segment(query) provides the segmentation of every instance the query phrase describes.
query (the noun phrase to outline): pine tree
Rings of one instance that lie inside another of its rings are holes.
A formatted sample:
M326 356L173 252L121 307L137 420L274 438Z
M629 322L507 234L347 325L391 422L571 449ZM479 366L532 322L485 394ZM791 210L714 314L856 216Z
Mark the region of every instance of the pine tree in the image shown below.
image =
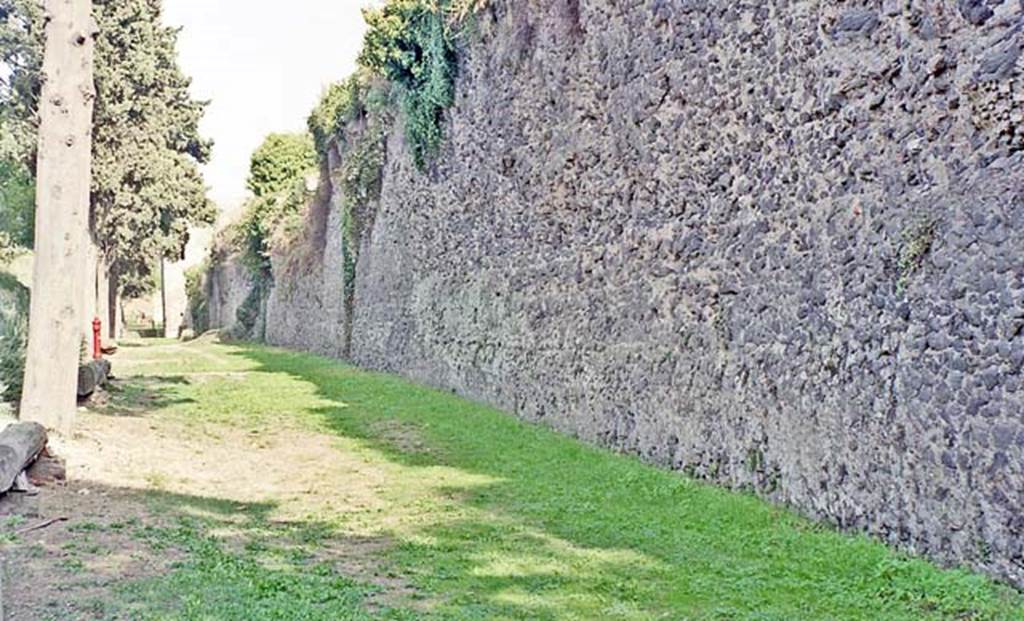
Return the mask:
M94 5L99 28L97 75L97 104L94 137L95 175L93 185L94 230L101 250L109 263L114 287L133 297L152 291L155 269L161 258L181 259L191 226L213 223L217 212L210 202L198 166L208 160L212 143L202 139L197 128L206 104L193 100L188 92L190 81L176 64L177 30L161 25L161 0L95 0Z

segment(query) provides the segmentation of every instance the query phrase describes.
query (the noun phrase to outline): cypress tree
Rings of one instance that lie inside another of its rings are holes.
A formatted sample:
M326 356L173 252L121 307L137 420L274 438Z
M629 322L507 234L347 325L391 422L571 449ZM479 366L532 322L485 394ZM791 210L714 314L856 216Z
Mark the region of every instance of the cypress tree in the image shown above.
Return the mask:
M207 104L193 99L189 92L190 81L177 64L177 30L161 24L162 0L93 0L93 14L97 24L95 76L96 95L93 134L92 231L115 290L133 298L154 289L155 268L163 257L174 261L182 256L191 227L214 222L216 207L208 200L199 165L208 161L212 144L200 136L198 126ZM11 69L0 85L0 122L18 128L18 134L32 137L8 149L25 163L34 160L34 130L37 125L40 62L42 55L42 15L38 0L0 0L0 61Z

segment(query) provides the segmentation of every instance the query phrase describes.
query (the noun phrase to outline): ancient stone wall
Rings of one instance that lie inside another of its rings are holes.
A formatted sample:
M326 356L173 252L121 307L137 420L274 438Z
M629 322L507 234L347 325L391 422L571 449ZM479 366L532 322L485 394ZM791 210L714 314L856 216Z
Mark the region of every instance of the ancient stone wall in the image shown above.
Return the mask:
M207 299L210 327L230 328L236 326L238 310L249 295L253 285L253 280L248 269L235 257L223 257L220 261L214 262L207 276Z
M332 173L325 172L321 181L321 188L309 210L309 221L305 238L296 243L292 253L272 256L274 285L269 295L266 313L266 338L268 342L335 357L344 357L348 355L347 322L348 314L344 296L345 278L342 254L344 241L342 234L340 198L333 190ZM334 170L338 165L336 149L331 155Z
M350 332L339 328L337 285L344 272L328 252L342 242L328 236L324 265L287 284L296 293L274 297L272 342L352 357L356 363L451 389L601 445L628 451L657 464L759 494L944 561L969 564L1024 585L1024 64L1024 4L1019 0L890 0L870 2L655 0L494 0L467 34L457 94L442 152L425 173L416 170L398 129L390 138L382 197L361 239ZM337 230L337 200L333 200L329 229Z

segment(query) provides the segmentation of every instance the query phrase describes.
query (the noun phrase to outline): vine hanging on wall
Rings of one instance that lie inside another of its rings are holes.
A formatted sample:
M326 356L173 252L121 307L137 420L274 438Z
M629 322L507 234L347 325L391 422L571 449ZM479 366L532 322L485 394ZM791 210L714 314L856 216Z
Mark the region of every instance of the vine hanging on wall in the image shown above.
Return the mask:
M481 0L389 0L382 8L364 11L364 17L369 27L359 59L360 64L372 72L385 78L396 87L406 126L406 134L417 166L423 170L427 161L438 152L443 138L443 118L445 110L454 102L455 79L457 75L456 32L461 23L486 3Z

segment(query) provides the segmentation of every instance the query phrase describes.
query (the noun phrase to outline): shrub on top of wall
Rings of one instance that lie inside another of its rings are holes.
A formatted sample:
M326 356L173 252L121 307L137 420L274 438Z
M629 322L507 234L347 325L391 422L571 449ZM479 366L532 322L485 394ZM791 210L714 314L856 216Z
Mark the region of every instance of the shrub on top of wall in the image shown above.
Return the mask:
M331 141L343 138L343 128L348 124L367 115L384 116L391 105L391 89L388 83L364 68L357 71L346 79L330 86L324 92L320 101L307 120L307 125L321 160L325 158Z
M316 170L317 158L312 139L308 134L271 134L253 154L248 185L253 194L245 206L242 218L234 227L234 246L243 253L243 261L257 277L269 276L271 251L275 234L297 230L303 207L309 197L304 176Z
M356 72L346 80L333 84L326 89L320 101L309 117L307 123L309 131L313 138L317 153L324 159L331 140L339 135L341 127L362 115L365 111L364 99L367 88L367 76L360 72Z
M257 197L266 196L288 190L296 180L309 171L315 169L317 163L313 140L310 135L303 133L290 134L272 133L267 136L251 157L249 177L247 181L248 189Z

